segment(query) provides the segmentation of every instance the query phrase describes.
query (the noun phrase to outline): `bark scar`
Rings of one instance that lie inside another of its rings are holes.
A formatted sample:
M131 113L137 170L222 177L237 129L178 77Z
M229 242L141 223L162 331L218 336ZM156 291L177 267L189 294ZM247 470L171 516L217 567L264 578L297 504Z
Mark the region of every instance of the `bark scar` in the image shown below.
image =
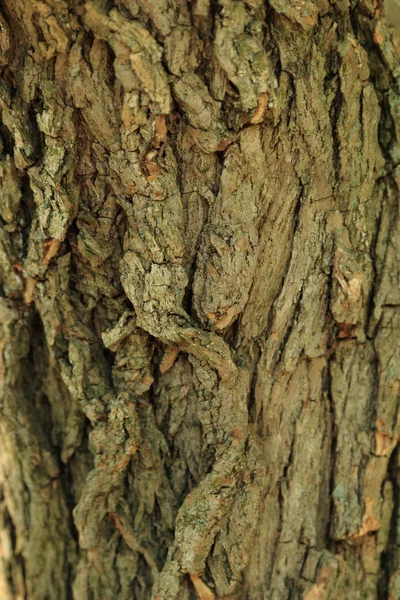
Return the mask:
M199 600L215 600L215 595L210 589L202 580L199 575L194 574L190 574L191 580L195 588L199 598Z

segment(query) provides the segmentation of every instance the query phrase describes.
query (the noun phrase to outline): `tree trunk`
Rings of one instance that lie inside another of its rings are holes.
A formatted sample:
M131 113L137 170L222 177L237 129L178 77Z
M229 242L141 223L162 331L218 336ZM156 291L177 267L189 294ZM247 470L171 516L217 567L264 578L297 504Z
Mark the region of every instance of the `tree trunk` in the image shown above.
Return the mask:
M3 0L0 21L1 111L0 345L1 349L0 478L0 600L287 600L400 599L399 462L400 308L400 18L396 0L381 5L380 1L244 0Z

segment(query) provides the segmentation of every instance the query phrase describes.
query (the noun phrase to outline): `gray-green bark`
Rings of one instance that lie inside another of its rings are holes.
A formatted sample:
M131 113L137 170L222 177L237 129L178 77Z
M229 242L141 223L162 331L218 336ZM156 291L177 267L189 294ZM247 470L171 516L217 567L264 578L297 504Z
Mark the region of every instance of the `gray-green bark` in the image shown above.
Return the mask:
M397 3L295 0L93 0L2 0L0 20L1 111L0 268L0 600L262 600L400 599L398 458L400 366L400 222L399 218L400 150L400 21Z

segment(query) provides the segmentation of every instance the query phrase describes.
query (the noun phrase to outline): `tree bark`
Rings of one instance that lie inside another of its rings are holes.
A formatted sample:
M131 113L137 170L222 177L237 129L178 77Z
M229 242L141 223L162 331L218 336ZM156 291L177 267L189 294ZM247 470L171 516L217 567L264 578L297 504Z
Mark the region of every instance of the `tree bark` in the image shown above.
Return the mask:
M399 472L400 306L400 20L397 2L261 0L2 0L0 20L1 112L0 295L0 596L2 600L259 600L400 599Z

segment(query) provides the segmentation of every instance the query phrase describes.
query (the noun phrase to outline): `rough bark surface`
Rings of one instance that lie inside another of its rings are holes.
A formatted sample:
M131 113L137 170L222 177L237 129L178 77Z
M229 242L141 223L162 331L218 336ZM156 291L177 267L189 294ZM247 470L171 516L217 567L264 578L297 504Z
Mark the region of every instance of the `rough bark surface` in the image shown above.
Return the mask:
M1 122L0 193L0 453L0 600L262 600L400 599L399 469L400 311L400 12L395 0L384 5L378 0L242 0L2 0L0 18Z

